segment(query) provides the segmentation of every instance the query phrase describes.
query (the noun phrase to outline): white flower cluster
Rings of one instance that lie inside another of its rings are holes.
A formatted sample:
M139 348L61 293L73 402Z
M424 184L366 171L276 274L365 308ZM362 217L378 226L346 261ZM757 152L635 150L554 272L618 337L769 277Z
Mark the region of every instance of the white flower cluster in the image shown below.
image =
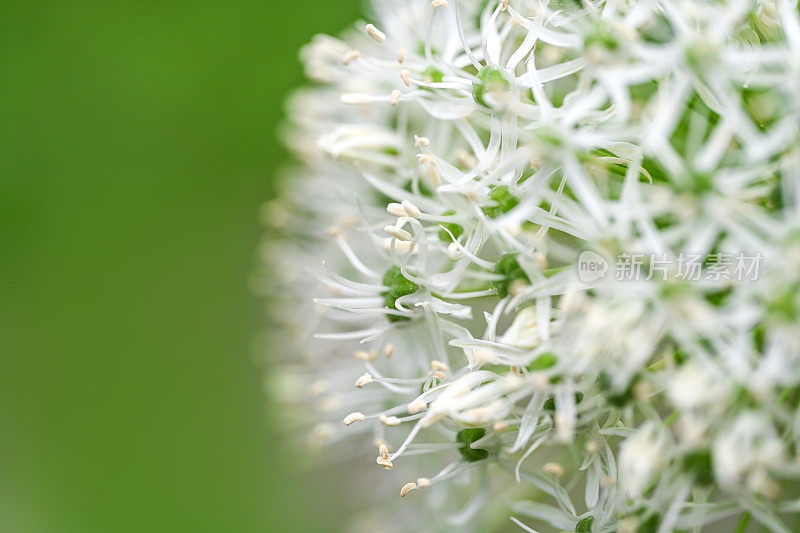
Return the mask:
M524 530L594 532L745 531L750 521L774 532L798 531L800 520L800 21L797 0L372 0L372 19L338 39L320 35L302 51L308 75L315 83L292 99L288 143L303 165L284 180L285 193L264 208L270 231L262 251L269 268L258 287L272 298L279 341L294 379L293 394L313 415L312 441L327 460L354 455L363 461L366 445L404 499L387 504L378 531L486 531L510 519ZM687 281L674 274L627 282L610 276L589 284L578 279L575 264L585 250L606 258L622 254L760 254L759 279Z

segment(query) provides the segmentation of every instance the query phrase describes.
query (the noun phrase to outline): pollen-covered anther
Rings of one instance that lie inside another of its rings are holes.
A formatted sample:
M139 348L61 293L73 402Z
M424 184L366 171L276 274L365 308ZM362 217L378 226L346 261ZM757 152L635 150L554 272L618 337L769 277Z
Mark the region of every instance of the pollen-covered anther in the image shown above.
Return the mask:
M403 497L409 492L417 488L417 484L413 482L411 482L406 484L401 488L400 492L400 496Z
M356 422L365 420L366 416L360 412L353 412L346 416L343 420L344 425L348 426Z
M393 90L390 96L390 104L393 106L397 106L399 103L402 95L401 91L397 90Z
M428 137L415 135L414 138L414 145L415 147L419 147L423 145L425 146L429 146L430 144L430 140Z
M446 253L449 259L453 261L457 261L463 258L464 256L462 252L456 243L452 241L448 246Z
M380 441L378 444L379 457L381 457L387 459L390 457L388 445L384 442Z
M437 360L431 360L430 365L431 369L441 371L445 371L449 370L449 368L447 364L441 361Z
M384 425L392 427L397 426L401 424L401 420L394 416L388 416L381 414L378 420Z
M564 475L564 469L562 465L558 463L554 462L548 462L543 465L543 471L549 475L553 475L558 477Z
M393 248L397 251L403 253L413 250L415 246L415 242L411 241L401 241L391 238L386 238L383 243L386 250L390 250Z
M411 83L410 82L410 73L407 69L403 69L402 71L401 69L400 75L401 79L406 86L410 87Z
M430 484L430 478L421 477L416 479L417 487L420 488L428 487Z
M379 446L379 454L376 459L376 463L382 466L386 469L391 469L393 466L393 464L389 458L390 457L389 453L388 448L383 442Z
M410 414L415 414L427 408L427 404L422 398L418 398L408 404L407 409Z
M370 383L373 381L372 375L369 373L365 373L357 379L356 384L355 382L356 387L361 388Z
M342 61L344 65L349 65L352 61L356 59L360 56L360 52L357 50L349 50L349 51L345 53L342 57Z
M370 362L374 361L377 357L377 353L372 351L362 350L358 350L353 353L353 358L357 360L361 360Z
M500 5L500 10L502 11L506 11L508 7L509 1L510 0L501 0Z
M407 49L405 48L400 48L398 51L397 55L397 59L398 63L402 64L404 60L407 53Z
M406 216L406 212L402 204L393 202L388 204L386 209L388 213L394 216L402 217Z
M408 200L402 200L402 207L404 208L406 215L411 218L419 218L422 214L419 208L414 204Z
M379 438L375 438L373 441L373 445L377 448L380 449L381 445L382 445L386 446L387 450L387 458L388 456L388 452L394 451L393 450L392 446L383 439Z
M341 235L341 230L336 226L329 226L326 231L327 234L332 237L337 237Z
M401 228L391 225L387 225L384 229L386 233L387 233L396 239L400 241L412 241L412 235L407 231Z
M442 7L446 7L449 5L447 1L448 0L432 0L431 5L434 8Z
M384 356L387 358L391 358L394 352L394 345L392 344L386 344L383 349Z
M446 379L446 375L441 372L437 370L435 370L430 373L435 377L441 381L447 380Z
M378 457L376 459L376 463L381 466L388 470L393 468L393 463L388 458Z
M389 203L387 206L387 212L395 216L402 217L417 218L422 215L421 211L414 204L407 200L403 200L403 203Z
M509 424L506 422L500 421L502 422L497 422L493 424L492 429L496 432L501 432L506 430L509 428Z
M365 26L365 30L370 37L377 42L381 43L385 41L386 37L385 33L380 30L372 24L368 24Z
M594 454L597 453L599 448L597 444L594 440L588 440L585 445L585 451L590 454Z

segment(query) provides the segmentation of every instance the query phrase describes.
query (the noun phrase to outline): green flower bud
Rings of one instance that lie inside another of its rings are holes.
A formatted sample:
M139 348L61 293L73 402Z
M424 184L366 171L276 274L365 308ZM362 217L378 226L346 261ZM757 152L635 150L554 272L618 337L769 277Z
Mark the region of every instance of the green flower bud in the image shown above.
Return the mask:
M711 485L714 481L712 456L710 450L706 449L691 452L684 456L683 461L683 469L690 472L694 473L696 477L696 481L702 485L707 486Z
M486 215L491 218L495 218L503 214L508 212L519 204L519 199L510 192L508 185L502 185L492 188L489 194L489 199L495 203L493 205L485 206L482 209Z
M511 83L505 74L499 68L488 66L484 66L478 73L473 82L472 94L474 99L477 103L486 107L493 107L484 99L488 94L495 93L502 93L510 90Z
M529 278L519 265L516 258L517 254L506 254L499 259L495 266L495 273L502 275L502 279L493 281L493 284L497 291L498 295L503 298L509 295L509 288L512 283L517 280L524 280L529 282Z
M575 531L577 533L587 533L592 531L594 521L594 517L590 516L582 519L576 524Z
M553 353L547 352L540 355L530 363L527 367L528 370L535 371L540 371L548 369L554 367L557 363L557 358Z
M426 81L438 83L442 82L444 74L443 72L431 66L426 69L424 73L424 77Z
M419 286L405 278L398 266L394 266L386 272L381 283L389 289L380 294L384 297L386 307L397 310L396 301L400 297L415 293L419 288ZM407 320L407 317L389 314L387 317L392 322Z
M584 38L584 49L589 49L593 47L612 51L618 49L620 45L617 37L617 33L613 29L608 23L602 20L598 20Z
M448 229L457 240L463 233L464 229L461 225L455 223L449 222L440 223L443 227ZM438 235L440 240L447 243L452 242L451 236L443 229L439 229ZM455 214L455 210L448 210L443 213L443 216L449 216Z
M471 444L479 440L485 436L486 430L483 428L468 428L458 432L456 436L456 441L465 445L458 449L459 451L466 461L471 462L475 462L486 459L489 455L489 451L482 449L472 449Z

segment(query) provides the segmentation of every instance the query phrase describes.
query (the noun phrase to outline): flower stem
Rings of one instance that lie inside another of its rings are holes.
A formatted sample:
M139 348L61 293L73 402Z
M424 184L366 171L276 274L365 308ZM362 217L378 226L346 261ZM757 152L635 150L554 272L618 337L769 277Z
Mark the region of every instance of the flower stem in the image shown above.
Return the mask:
M735 533L744 533L749 523L751 516L749 511L743 514L734 532Z

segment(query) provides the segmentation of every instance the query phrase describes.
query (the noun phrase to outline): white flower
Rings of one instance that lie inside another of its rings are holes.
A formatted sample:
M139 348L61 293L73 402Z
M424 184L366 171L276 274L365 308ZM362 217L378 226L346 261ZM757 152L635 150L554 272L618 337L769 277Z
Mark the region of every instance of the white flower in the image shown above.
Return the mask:
M744 487L754 492L772 496L776 486L774 481L770 479L770 474L781 467L785 459L785 450L772 425L759 414L747 412L742 414L715 440L713 448L715 473L721 484L731 487Z
M727 409L732 393L732 386L727 376L719 372L717 368L699 363L692 362L684 365L669 379L667 393L670 400L675 407L682 412L691 411L701 411L711 416L718 416Z
M584 531L703 529L749 504L754 518L776 531L790 506L780 489L798 481L800 353L800 19L794 1L721 0L585 1L371 0L373 18L336 38L317 36L302 54L308 76L317 83L292 97L286 139L301 165L288 171L281 196L263 210L271 233L259 253L268 266L253 283L270 300L276 331L270 349L289 355L285 371L296 375L294 393L270 389L304 425L325 460L356 456L367 467L383 466L385 479L404 497L402 514L380 520L380 530L488 530L487 521L506 512L560 529ZM759 254L758 272L741 268L738 279L722 278L723 258ZM575 264L584 256L611 262L591 284L580 281ZM687 253L718 260L682 263ZM585 501L576 507L569 495L583 491Z
M502 343L524 349L532 349L539 345L541 341L535 308L533 306L524 308L518 312L513 322L500 339Z
M663 428L653 424L648 424L638 429L636 433L624 441L621 447L619 462L621 480L624 484L626 494L630 497L635 498L641 497L653 477L663 466L668 461L667 450L667 441Z

